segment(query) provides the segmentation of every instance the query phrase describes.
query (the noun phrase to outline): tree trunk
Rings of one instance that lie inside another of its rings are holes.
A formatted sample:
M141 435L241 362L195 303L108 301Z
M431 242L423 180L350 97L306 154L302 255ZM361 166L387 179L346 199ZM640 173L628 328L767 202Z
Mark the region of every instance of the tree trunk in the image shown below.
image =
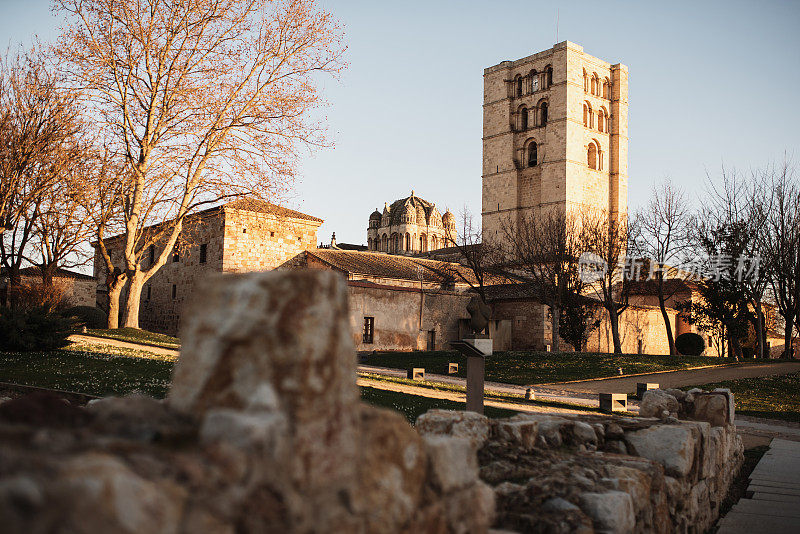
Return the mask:
M125 303L124 326L128 328L134 328L139 329L139 313L141 296L141 292L145 281L145 277L141 271L137 270L129 277L128 293Z
M559 327L560 313L560 307L556 305L551 306L552 325L552 329L551 350L553 352L560 352L560 331Z
M675 343L675 339L673 334L672 327L669 316L667 312L665 304L665 300L663 296L659 295L659 305L664 323L669 346L670 356L677 356L677 351Z
M119 328L120 304L120 297L125 284L125 278L119 275L114 281L108 284L108 296L109 300L108 305L108 310L107 329L115 329Z
M786 322L785 326L784 337L785 342L783 356L784 359L789 359L793 358L792 343L794 324L790 317Z
M756 356L760 359L764 359L768 357L765 350L764 331L764 320L763 313L759 305L756 310L755 324L756 342Z
M619 329L619 319L617 311L615 306L611 306L607 308L609 315L610 325L611 323L612 336L614 347L614 355L622 355L622 350Z

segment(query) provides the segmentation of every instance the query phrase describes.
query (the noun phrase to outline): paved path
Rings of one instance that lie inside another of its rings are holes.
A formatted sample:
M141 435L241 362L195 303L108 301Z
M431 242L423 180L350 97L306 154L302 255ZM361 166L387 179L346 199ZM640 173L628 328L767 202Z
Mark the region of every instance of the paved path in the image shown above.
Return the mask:
M746 378L787 374L800 371L800 361L788 361L778 363L736 364L717 367L709 367L697 369L671 371L626 377L598 379L567 383L553 384L540 386L549 389L580 391L598 393L603 392L634 393L638 382L654 382L659 384L661 388L673 388Z
M430 388L420 387L360 377L357 381L358 386L366 386L391 391L432 398L462 402L466 401L465 393L437 390ZM585 411L581 410L521 403L503 402L485 399L484 406L491 406L516 411L559 414L583 414L604 415L594 411Z
M537 398L545 400L564 402L592 407L598 407L598 396L589 392L560 391L556 389L538 386L531 386ZM522 395L526 394L527 387L513 384L501 383L486 381L484 390L498 393ZM407 378L406 371L390 368L362 365L358 365L359 372L399 378ZM426 373L425 380L466 387L466 380L457 376Z
M131 342L108 338L81 334L72 334L67 339L71 341L103 345L140 350L157 354L170 355L175 357L179 356L179 350L175 349L170 349L153 345Z
M800 443L779 439L773 439L769 450L761 459L751 474L748 489L749 498L742 498L719 523L718 534L751 534L765 532L775 534L800 532Z

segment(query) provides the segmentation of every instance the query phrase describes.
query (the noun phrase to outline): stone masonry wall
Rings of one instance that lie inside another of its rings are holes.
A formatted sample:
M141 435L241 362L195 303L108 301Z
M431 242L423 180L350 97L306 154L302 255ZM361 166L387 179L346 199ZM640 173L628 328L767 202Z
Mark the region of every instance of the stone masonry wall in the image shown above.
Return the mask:
M525 414L494 421L473 413L433 410L418 418L416 431L398 413L361 404L356 383L356 359L350 329L345 280L334 272L293 270L219 276L201 289L188 310L181 353L166 402L139 395L95 400L83 408L46 392L0 403L0 516L4 533L140 533L383 532L482 533L493 527L508 532L704 532L716 518L718 506L742 460L742 446L733 426L733 398L727 391L650 391L642 401L641 411L656 417L564 416Z
M474 413L431 410L417 420L417 429L424 436L455 436L469 439L477 451L481 478L495 490L497 512L494 527L509 532L591 533L596 532L631 533L705 533L718 517L719 507L743 461L743 447L733 424L733 398L728 391L703 392L698 390L688 393L673 390L665 391L648 392L642 404L642 411L659 417L564 416L521 414L507 419L491 420ZM677 416L694 419L680 421Z

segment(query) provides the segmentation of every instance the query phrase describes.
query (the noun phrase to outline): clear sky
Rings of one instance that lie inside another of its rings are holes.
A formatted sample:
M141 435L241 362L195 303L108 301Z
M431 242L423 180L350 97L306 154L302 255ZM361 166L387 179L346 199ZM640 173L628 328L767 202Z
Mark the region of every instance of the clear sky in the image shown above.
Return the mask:
M340 242L365 243L369 212L414 191L419 196L458 213L465 205L477 215L481 208L482 69L550 48L556 41L570 40L583 46L585 51L611 63L624 63L630 68L629 121L629 203L633 210L646 201L652 185L667 176L688 191L696 202L701 202L707 172L717 176L722 164L745 171L783 158L785 153L800 161L800 1L547 2L521 1L430 1L322 0L344 25L349 67L339 80L323 83L330 106L324 112L335 147L304 156L301 174L291 206L327 220L317 237L326 243L334 230ZM0 44L29 43L33 33L45 40L55 37L58 22L50 15L47 0L0 0Z

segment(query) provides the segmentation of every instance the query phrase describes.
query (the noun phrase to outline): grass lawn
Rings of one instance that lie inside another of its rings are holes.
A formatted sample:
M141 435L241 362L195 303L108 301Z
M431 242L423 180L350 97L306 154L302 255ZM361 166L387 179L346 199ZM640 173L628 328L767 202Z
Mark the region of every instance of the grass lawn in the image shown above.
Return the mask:
M362 400L376 406L394 409L400 412L412 423L422 414L432 409L465 410L465 403L441 399L436 399L367 387L360 387ZM518 412L485 405L484 411L485 415L491 418L511 417Z
M728 388L734 393L736 408L736 413L756 417L769 418L800 422L800 372L785 375L751 378L726 381L703 385L701 389L708 390L715 388ZM688 390L692 388L680 388Z
M121 395L137 391L143 392L157 398L165 397L170 383L173 361L153 354L104 346L74 344L65 349L47 352L16 353L0 352L0 381L5 382L81 393L98 396Z
M176 349L180 348L180 341L178 338L162 334L131 328L122 328L118 329L88 329L87 333L94 336L107 338L136 343L143 343L171 349Z
M17 353L0 352L0 382L10 383L68 391L98 396L121 395L139 391L157 398L164 398L168 391L175 358L137 350L79 343L74 343L65 349L46 352ZM374 405L399 410L412 424L421 413L433 408L464 410L464 403L403 394L363 386L361 393L363 400ZM492 417L508 417L517 412L486 406L486 415Z
M727 364L728 360L711 357L628 355L616 356L603 353L553 353L509 351L496 353L486 359L486 380L524 385L579 380L604 377L619 376L618 368L622 367L624 374L643 373L683 369L690 367ZM430 373L446 374L448 361L459 363L459 376L466 377L465 359L458 352L431 352L421 351L408 353L390 352L369 355L361 362L367 365L405 369L412 367L423 367Z

